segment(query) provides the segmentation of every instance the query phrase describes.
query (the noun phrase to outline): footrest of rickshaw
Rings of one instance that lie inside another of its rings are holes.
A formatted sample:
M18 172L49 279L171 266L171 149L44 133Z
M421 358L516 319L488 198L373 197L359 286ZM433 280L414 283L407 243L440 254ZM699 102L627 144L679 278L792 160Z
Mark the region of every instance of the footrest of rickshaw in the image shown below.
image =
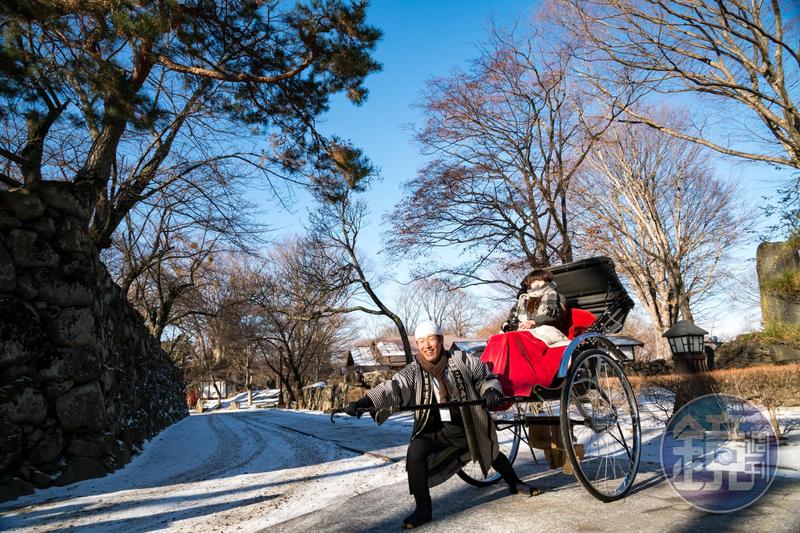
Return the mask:
M542 449L545 456L551 469L563 467L563 472L568 475L574 475L574 471L564 448L559 426L553 425L548 425L542 424L528 423L528 438L531 448ZM574 449L579 462L583 459L584 453L584 447L580 444L575 444ZM537 417L531 417L532 420Z

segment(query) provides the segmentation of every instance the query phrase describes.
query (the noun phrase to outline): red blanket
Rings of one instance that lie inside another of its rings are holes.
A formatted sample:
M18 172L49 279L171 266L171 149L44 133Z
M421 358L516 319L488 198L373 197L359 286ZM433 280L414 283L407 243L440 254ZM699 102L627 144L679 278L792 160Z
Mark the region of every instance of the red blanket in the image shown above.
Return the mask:
M491 336L480 359L486 363L490 371L497 375L501 382L505 396L518 395L528 396L535 385L549 387L553 383L566 346L548 348L544 342L536 338L528 331L513 331ZM595 316L590 312L573 308L570 312L571 320L568 329L568 338L572 338L583 333L595 321Z

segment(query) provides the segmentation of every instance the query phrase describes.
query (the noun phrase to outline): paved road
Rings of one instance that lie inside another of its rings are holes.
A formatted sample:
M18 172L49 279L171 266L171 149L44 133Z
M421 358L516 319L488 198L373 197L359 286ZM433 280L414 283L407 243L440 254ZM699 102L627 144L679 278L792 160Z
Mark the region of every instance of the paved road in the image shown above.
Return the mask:
M130 465L109 477L39 492L35 495L0 505L0 531L51 531L72 528L82 531L292 531L393 531L413 508L402 466L410 430L408 418L392 419L379 428L370 421L344 418L331 425L327 417L312 413L254 410L193 416L160 433ZM435 520L422 531L637 531L687 531L704 530L755 531L800 531L800 480L777 479L767 494L754 506L730 515L713 515L699 512L679 498L663 479L654 464L645 465L631 494L625 500L605 505L591 497L573 478L535 465L526 449L514 464L521 476L546 491L537 498L510 497L501 484L481 490L454 478L433 490Z
M731 514L710 514L699 511L683 501L668 485L652 465L640 474L632 493L622 501L604 504L593 498L572 478L556 472L527 471L523 477L546 491L535 499L511 496L499 484L487 489L473 488L456 478L433 490L434 521L422 527L419 531L442 532L456 532L471 531L511 533L536 531L695 532L699 531L800 532L800 482L778 478L765 496L750 508ZM331 531L344 532L379 532L398 529L403 517L414 509L405 482L375 489L333 507L329 507L279 524L276 529L283 532Z
M434 521L420 529L424 531L450 532L473 531L491 532L570 531L692 532L697 531L800 532L800 479L777 478L764 496L749 508L730 514L712 514L699 511L681 499L664 479L659 464L643 463L632 492L622 501L605 504L591 497L573 477L535 465L527 448L520 453L514 467L524 479L546 490L536 498L509 496L503 484L483 489L470 486L456 477L432 490L434 505ZM379 531L396 530L404 517L414 509L405 481L374 489L332 506L312 512L277 525L276 530L290 532L325 531ZM371 454L387 454L402 462L403 446L390 448L391 453L376 448L382 432L391 433L393 439L399 431L407 440L408 428L399 423L393 427L353 427L355 423L345 419L336 428L317 426L310 419L302 423L303 431L313 431L318 437L338 441L351 448L361 448ZM360 438L350 438L359 433Z

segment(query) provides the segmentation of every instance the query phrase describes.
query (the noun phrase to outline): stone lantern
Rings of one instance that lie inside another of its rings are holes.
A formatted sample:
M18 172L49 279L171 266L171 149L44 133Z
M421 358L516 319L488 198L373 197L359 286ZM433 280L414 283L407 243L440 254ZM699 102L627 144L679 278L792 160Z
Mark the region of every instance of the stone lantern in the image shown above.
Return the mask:
M662 335L668 339L673 358L676 373L692 373L703 372L707 370L704 348L704 336L709 332L697 326L692 321L680 320Z

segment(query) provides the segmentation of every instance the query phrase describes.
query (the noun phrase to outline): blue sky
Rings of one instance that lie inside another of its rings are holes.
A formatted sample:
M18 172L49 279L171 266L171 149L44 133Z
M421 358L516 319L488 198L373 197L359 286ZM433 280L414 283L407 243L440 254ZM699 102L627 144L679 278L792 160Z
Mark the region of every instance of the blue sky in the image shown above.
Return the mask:
M381 171L381 180L376 182L367 195L370 204L372 224L363 235L363 251L373 256L380 251L380 219L402 195L401 184L415 175L424 160L412 143L408 125L422 120L413 106L429 78L448 74L455 68L467 68L470 60L478 55L478 46L487 34L488 21L492 18L502 25L512 25L517 18L526 19L537 2L519 0L463 1L374 0L368 12L368 22L382 30L384 34L374 56L384 66L382 71L369 77L366 84L369 90L368 100L361 106L354 106L341 96L332 101L330 112L323 119L321 131L349 139L364 152ZM309 198L300 193L292 213L274 213L265 220L283 233L293 233L304 221Z
M368 77L366 84L370 92L368 99L361 107L352 106L344 97L335 97L320 129L327 133L349 139L364 152L380 170L382 178L365 195L371 207L370 225L362 234L361 251L371 258L377 269L383 271L390 266L379 254L381 247L382 216L402 197L402 183L414 176L425 160L412 142L408 124L423 122L414 105L429 78L448 74L458 68L468 68L470 60L478 56L480 43L487 39L490 19L503 26L529 22L540 2L517 0L456 1L374 0L368 12L368 22L381 29L384 34L374 56L383 64L383 71ZM718 177L733 180L740 184L747 202L760 203L760 197L769 194L781 178L789 176L767 166L718 158ZM735 309L722 297L710 310L700 313L698 323L718 335L727 335L757 327L760 314L757 308ZM275 203L270 203L262 220L276 229L273 237L301 233L311 199L299 191L291 212L275 209ZM736 252L741 268L754 267L756 241L742 245ZM409 265L393 261L391 266L402 280ZM399 287L391 285L380 288L389 303Z

